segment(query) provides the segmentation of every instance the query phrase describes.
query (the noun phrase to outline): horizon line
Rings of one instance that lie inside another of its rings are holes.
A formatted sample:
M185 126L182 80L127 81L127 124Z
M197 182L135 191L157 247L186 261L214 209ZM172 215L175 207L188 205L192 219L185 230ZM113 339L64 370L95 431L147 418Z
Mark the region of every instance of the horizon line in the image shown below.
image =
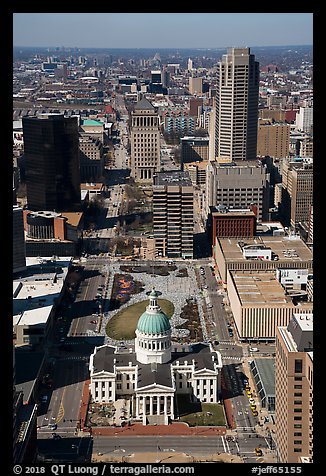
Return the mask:
M145 49L149 50L156 49L196 49L201 50L205 49L214 50L229 48L231 46L222 46L218 47L206 46L207 47L189 46L185 47L185 46L166 47L162 46L158 47L142 47L126 46L122 47L96 46L50 46L21 45L13 45L13 48L52 48L83 49L136 49ZM254 47L262 48L288 47L313 46L313 44L284 44L280 45L254 45L249 48L256 48ZM238 47L250 47L249 46L240 46Z

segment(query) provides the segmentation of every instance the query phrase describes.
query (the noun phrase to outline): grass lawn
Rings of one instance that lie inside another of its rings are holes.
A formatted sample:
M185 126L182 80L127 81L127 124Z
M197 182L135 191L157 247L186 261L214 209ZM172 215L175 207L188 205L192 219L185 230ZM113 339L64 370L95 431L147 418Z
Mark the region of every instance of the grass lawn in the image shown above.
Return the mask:
M147 299L127 307L119 312L110 319L106 328L106 332L109 337L119 340L125 340L134 339L136 327L140 316L145 310L149 302ZM158 299L158 303L168 318L171 318L174 312L174 308L173 303L165 299Z
M224 413L224 409L222 404L214 403L196 403L192 404L189 402L184 402L178 398L178 404L180 417L180 421L186 422L191 426L222 426L226 425Z

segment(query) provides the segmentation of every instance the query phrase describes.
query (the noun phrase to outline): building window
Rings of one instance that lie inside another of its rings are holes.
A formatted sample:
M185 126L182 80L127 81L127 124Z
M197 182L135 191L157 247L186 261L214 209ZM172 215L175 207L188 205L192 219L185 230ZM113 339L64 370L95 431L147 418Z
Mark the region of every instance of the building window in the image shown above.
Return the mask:
M300 359L296 359L295 362L295 373L302 373L302 360Z
M299 453L303 452L302 451L302 449L300 448L294 448L294 452Z
M117 386L117 390L121 390L122 386L121 383L118 383Z

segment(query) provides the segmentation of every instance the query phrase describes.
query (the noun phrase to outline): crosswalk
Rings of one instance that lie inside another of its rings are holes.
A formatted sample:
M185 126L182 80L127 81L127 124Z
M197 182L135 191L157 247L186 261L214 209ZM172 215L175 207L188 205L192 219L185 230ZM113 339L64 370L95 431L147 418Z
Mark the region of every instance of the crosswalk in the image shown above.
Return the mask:
M241 361L243 360L243 357L239 356L223 356L222 354L222 360L226 360Z
M68 357L63 357L56 359L59 361L70 361L74 360L81 361L88 361L89 359L89 357L87 356L66 356Z

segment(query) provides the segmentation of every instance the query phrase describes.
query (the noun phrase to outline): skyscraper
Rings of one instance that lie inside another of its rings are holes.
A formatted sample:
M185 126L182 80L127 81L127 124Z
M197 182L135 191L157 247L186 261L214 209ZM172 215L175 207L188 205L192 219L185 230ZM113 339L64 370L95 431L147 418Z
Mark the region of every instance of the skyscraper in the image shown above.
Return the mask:
M26 269L26 251L24 231L23 212L22 208L14 204L13 209L13 273L17 272L22 271Z
M276 438L277 450L280 462L291 463L299 463L304 457L312 462L313 454L313 314L296 313L292 318L287 327L278 327L276 335L275 382Z
M291 159L283 159L281 167L282 179L282 189L281 202L279 206L284 226L290 226L295 229L301 224L309 222L310 208L313 202L313 158L302 158L298 157Z
M266 166L256 161L237 161L237 163L223 163L220 157L220 161L211 161L208 163L206 177L206 214L210 214L210 207L215 207L221 204L226 206L231 209L250 208L254 205L257 207L257 221L264 221L268 219L269 197L270 185L270 176Z
M255 61L255 56L250 53L250 48L229 48L218 64L216 104L216 126L215 149L215 157L220 156L227 156L234 160L251 160L256 158L257 136L258 107L259 87L259 63Z
M156 251L159 256L173 258L178 257L193 259L193 187L188 172L175 171L158 173L154 176L153 195L153 225Z
M155 172L159 171L160 167L160 140L159 117L153 105L144 97L136 104L132 114L131 135L131 175L138 183L153 184L153 176Z
M53 211L77 211L80 207L80 177L79 154L78 124L76 117L67 118L59 114L46 114L36 117L23 117L23 124L24 150L26 169L26 181L28 210L37 211L46 210Z

